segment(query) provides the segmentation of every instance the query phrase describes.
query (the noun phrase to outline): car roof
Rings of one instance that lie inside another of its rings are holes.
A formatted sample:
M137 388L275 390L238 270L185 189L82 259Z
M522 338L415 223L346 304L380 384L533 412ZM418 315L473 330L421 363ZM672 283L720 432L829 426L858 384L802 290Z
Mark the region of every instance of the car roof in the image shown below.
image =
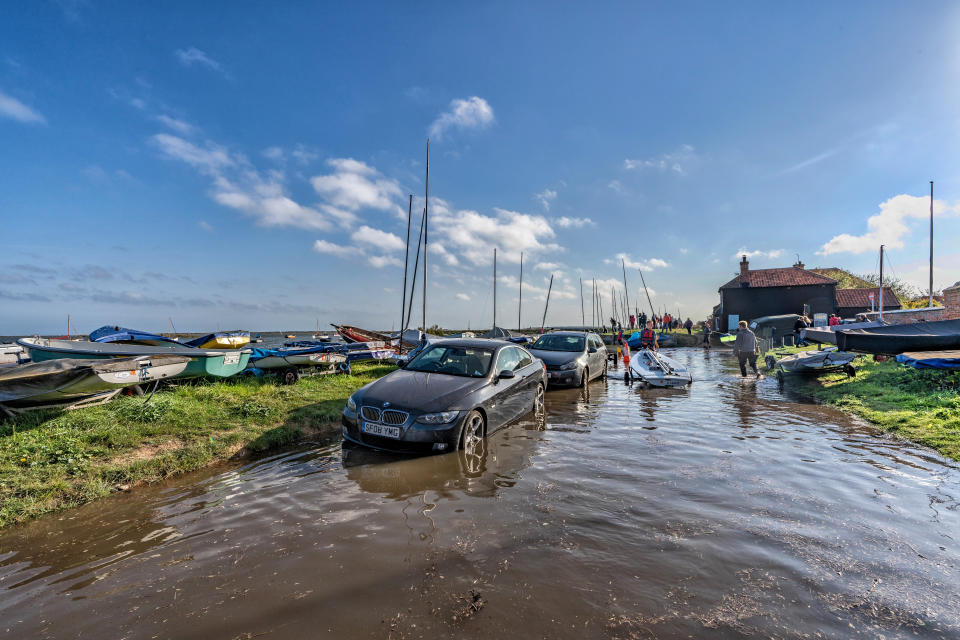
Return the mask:
M566 331L551 331L542 335L566 335L583 337L589 334L593 334L593 332L564 330Z
M444 346L455 346L479 348L494 349L506 346L520 346L520 345L497 339L473 338L447 338L431 342L431 346L435 345Z

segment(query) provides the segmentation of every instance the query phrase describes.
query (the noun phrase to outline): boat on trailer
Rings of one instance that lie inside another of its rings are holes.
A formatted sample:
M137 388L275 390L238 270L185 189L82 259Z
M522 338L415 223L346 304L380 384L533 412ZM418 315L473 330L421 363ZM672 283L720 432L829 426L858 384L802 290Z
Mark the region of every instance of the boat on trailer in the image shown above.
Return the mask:
M176 377L186 369L191 359L183 356L161 355L106 360L100 359L76 359L68 358L47 360L3 368L0 372L0 412L9 416L32 409L55 408L71 409L100 403L110 400L125 388Z
M274 349L254 349L249 364L250 368L279 375L286 384L293 384L301 377L307 375L317 375L323 373L349 372L350 368L347 355L330 350L329 344L317 347L285 347Z
M629 366L625 374L625 382L637 381L647 386L660 387L683 387L692 383L692 376L686 367L674 359L650 349L643 349L639 351L629 355Z
M772 355L767 355L765 361L769 369L777 371L778 381L783 382L784 373L813 375L842 370L850 377L854 377L857 373L852 363L857 356L852 353L841 351L834 347L821 350L810 350L788 355L779 359Z

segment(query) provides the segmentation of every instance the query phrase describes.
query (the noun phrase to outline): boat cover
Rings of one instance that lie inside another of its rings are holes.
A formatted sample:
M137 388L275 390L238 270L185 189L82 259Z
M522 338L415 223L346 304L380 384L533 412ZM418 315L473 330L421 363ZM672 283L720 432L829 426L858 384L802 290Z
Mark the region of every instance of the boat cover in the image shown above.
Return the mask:
M479 336L479 337L489 339L499 339L506 340L514 336L515 334L509 330L501 327L495 327Z
M898 354L908 351L925 351L951 349L960 349L960 319L931 322L919 322L911 324L895 325L857 329L842 329L837 332L837 346L842 350L848 350L882 354Z
M925 368L954 370L960 369L960 350L951 350L949 351L909 352L901 354L896 357L897 361L918 369L925 369Z
M147 332L115 326L103 326L90 333L89 337L90 341L103 343L112 342L165 342L177 344L182 344L170 338Z
M137 369L142 358L126 358L109 360L93 359L76 359L64 358L19 365L15 367L0 368L0 403L10 402L54 391L91 375L120 372ZM190 359L178 356L160 356L150 358L150 363L156 365L181 363ZM131 384L136 383L136 379L132 379Z
M833 368L840 367L853 361L856 355L840 351L833 348L818 351L814 350L801 352L787 356L778 361L777 365L787 371L795 372L808 371L818 371Z
M188 341L184 341L183 344L193 347L200 347L208 342L218 338L244 337L249 338L250 336L249 332L245 331L225 331L221 332L210 333Z
M836 344L836 331L887 326L886 324L878 321L870 321L872 322L853 323L822 327L811 327L804 329L801 333L802 339L812 342L823 343Z
M299 347L286 347L273 349L259 348L252 349L252 354L250 358L251 365L255 361L267 357L286 357L302 355L307 355L315 353L323 353L338 352L341 350L331 347L330 343L325 343L321 346Z
M640 348L641 335L639 331L634 331L627 340L627 343L631 348L636 349ZM663 346L671 346L675 341L671 335L656 333L658 345Z

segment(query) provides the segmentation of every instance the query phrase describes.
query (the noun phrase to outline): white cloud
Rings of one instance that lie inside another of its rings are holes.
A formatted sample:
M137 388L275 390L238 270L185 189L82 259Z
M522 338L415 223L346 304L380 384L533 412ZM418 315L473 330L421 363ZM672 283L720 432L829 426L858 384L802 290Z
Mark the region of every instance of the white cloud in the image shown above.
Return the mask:
M560 268L564 265L554 262L540 262L534 265L534 269L539 270L552 271Z
M628 269L636 269L649 272L657 268L666 268L670 264L660 258L652 258L645 260L633 260L627 253L617 253L614 259L605 259L603 263L615 266L624 266Z
M440 114L434 122L429 126L429 135L436 140L441 140L450 129L478 129L487 127L494 122L494 115L492 107L482 98L474 96L466 99L455 99L451 101L449 110Z
M668 171L682 176L686 174L691 164L695 163L699 159L693 146L684 144L677 150L657 156L645 159L624 159L624 169L628 170L647 169L652 169L664 172Z
M387 251L398 251L404 249L405 245L404 241L397 235L364 225L355 231L351 236L354 242L365 244Z
M775 259L781 257L784 252L782 249L770 250L756 250L750 251L744 248L742 248L733 255L734 259L739 259L746 255L748 259L759 258Z
M553 220L559 226L563 228L581 228L585 226L594 226L595 224L590 217L581 218L562 216Z
M382 268L388 266L403 266L403 262L398 258L391 256L370 256L366 259L370 265L376 268Z
M549 212L552 201L557 198L557 191L548 188L543 191L535 195L535 197L542 205L545 211Z
M209 232L213 232L214 231L214 227L207 222L203 220L198 221L198 226L205 231Z
M347 257L355 254L358 251L352 247L339 245L323 240L316 240L313 247L313 250L319 253L334 255L341 257Z
M867 223L868 232L862 235L841 234L834 237L822 246L817 255L827 255L844 252L858 254L870 251L877 251L882 243L889 248L899 249L904 247L903 238L910 234L909 219L929 220L929 198L900 194L880 204L880 212L868 218ZM960 203L951 205L941 200L934 200L934 217L960 213Z
M207 140L202 146L168 134L155 134L151 140L167 156L189 164L212 180L211 197L220 204L241 211L256 219L259 224L270 226L289 226L308 229L329 229L332 225L318 210L298 204L285 194L282 173L270 172L263 176L241 155L232 155L224 148Z
M384 177L377 170L363 162L348 158L334 158L326 162L335 169L332 174L311 177L311 183L318 194L323 197L328 205L350 212L355 212L361 209L373 209L393 212L405 218L404 211L395 200L402 197L402 191L396 180Z
M263 156L271 160L278 161L284 161L284 152L282 148L278 146L273 146L265 149L262 151Z
M689 250L686 248L680 248L679 250L680 254L684 255L688 254Z
M318 153L309 149L302 144L298 144L289 154L301 165L306 165L320 157Z
M152 141L168 156L178 159L206 172L217 172L235 164L234 160L225 149L217 145L207 142L205 147L201 147L183 139L169 134L157 134L152 137Z
M464 293L457 293L456 296L459 299L465 301L470 301L470 296Z
M22 123L32 123L45 124L46 120L43 115L14 98L0 91L0 116L12 119Z
M438 256L449 266L458 266L460 263L457 257L448 251L443 244L432 242L429 245L429 254L432 256Z
M448 250L455 251L474 266L491 264L494 247L499 249L498 258L508 263L519 263L521 251L528 256L541 252L563 250L557 245L548 241L556 236L547 219L542 216L520 213L497 208L494 216L487 216L471 210L452 211L443 200L431 200L430 237L437 236Z
M222 65L217 61L208 56L205 52L194 47L186 49L179 49L174 52L181 64L187 67L191 67L196 64L221 73L224 71Z
M798 163L788 168L781 171L779 175L783 175L788 174L818 163L835 155L842 149L839 148L833 148Z
M172 130L183 135L191 135L195 130L194 126L182 120L162 114L156 117L157 120Z
M609 182L607 186L614 191L618 193L623 193L624 191L622 184L619 180L614 179Z

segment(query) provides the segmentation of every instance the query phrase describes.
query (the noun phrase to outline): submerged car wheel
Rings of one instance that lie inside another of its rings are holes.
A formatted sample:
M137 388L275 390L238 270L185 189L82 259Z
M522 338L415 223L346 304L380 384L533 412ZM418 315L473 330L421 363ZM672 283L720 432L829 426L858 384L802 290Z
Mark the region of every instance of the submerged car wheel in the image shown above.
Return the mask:
M467 456L482 455L484 447L484 418L480 412L473 410L467 417L464 424L462 432L460 445Z
M602 379L606 379L608 374L608 363L609 362L605 361L601 372L600 378Z
M586 387L589 380L589 369L585 368L581 375L580 381L578 386L582 387Z

